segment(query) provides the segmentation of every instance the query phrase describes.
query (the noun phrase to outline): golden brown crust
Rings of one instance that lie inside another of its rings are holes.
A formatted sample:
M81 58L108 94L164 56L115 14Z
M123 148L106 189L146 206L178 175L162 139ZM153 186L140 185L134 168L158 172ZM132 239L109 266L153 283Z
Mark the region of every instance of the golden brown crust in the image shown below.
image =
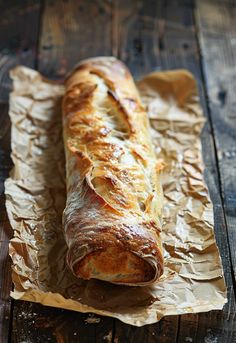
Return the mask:
M131 252L123 250L116 248L109 248L105 250L99 250L94 252L87 255L74 267L75 273L85 279L97 278L102 277L103 281L105 279L110 282L128 283L143 282L151 280L155 277L155 269L147 262L141 258Z
M163 260L160 236L161 224L162 194L159 175L161 166L157 163L151 142L148 119L140 100L131 75L123 64L114 58L105 57L87 60L77 66L66 81L66 92L63 103L63 119L64 137L67 167L67 203L64 213L65 236L69 248L68 255L68 264L78 277L88 278L92 277L116 283L135 285L144 285L155 281L163 273ZM112 257L112 252L117 255L117 267Z

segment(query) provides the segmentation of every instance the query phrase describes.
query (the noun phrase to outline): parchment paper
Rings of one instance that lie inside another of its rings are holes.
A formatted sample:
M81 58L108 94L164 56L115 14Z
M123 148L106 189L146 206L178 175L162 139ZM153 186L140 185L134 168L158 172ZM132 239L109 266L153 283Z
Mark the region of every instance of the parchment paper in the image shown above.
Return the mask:
M12 158L15 166L6 182L6 203L8 215L15 234L10 244L10 253L13 263L13 273L14 291L10 294L13 298L37 302L46 305L84 312L92 312L117 318L126 323L139 326L156 322L164 316L207 311L214 309L221 309L226 302L226 291L221 262L213 231L213 209L203 177L203 166L199 134L204 122L193 75L183 70L150 74L138 83L143 102L147 107L152 127L151 131L158 158L164 159L166 166L163 175L163 181L165 198L164 211L164 224L162 236L164 244L165 272L159 281L152 286L144 287L132 287L112 285L104 282L76 280L66 265L66 248L61 225L61 217L65 204L65 184L64 155L61 128L61 99L64 91L63 87L46 80L37 72L24 67L18 67L11 72L14 89L10 98L10 115L12 123Z

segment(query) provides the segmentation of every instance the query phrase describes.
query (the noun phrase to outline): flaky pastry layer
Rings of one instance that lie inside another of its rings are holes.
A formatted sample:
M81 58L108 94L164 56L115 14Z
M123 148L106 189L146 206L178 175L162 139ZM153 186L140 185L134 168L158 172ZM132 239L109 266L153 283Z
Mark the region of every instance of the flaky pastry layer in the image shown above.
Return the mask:
M162 189L160 179L161 166L157 161L151 141L148 117L141 103L136 87L130 74L123 63L112 57L103 57L82 61L66 80L66 92L63 102L63 130L66 158L67 184L67 201L63 217L66 241L68 245L68 264L75 275L80 278L89 279L94 278L114 283L132 285L145 285L153 282L160 277L163 271L163 260L160 233L161 229Z

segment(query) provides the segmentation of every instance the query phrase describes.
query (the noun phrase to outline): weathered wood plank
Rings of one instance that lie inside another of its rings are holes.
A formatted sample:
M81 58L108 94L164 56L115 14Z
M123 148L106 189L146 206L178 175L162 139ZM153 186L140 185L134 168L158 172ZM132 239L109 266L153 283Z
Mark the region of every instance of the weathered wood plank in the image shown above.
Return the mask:
M95 1L91 0L78 2L73 0L61 1L50 0L52 1L45 1L45 5L42 23L42 31L40 41L39 67L39 71L50 78L59 79L63 77L79 60L90 57L102 55L111 55L112 51L111 44L111 3L107 1Z
M236 8L234 3L214 3L210 1L197 1L196 18L198 24L200 44L203 60L203 65L212 123L214 134L220 174L221 188L228 232L228 237L231 253L231 259L235 277L236 279L236 252L235 248L236 236L236 168L236 102L235 98L236 86L236 23L235 19L236 13Z
M145 74L154 70L161 70L161 59L159 45L159 29L161 25L158 20L158 15L162 15L159 10L161 2L158 2L154 0L142 1L137 2L133 0L128 2L124 0L114 0L115 5L113 10L116 11L116 21L113 21L113 26L117 26L113 30L117 36L113 41L113 46L116 45L115 51L118 53L116 55L127 64L134 78L138 79Z
M233 283L229 261L230 257L229 247L225 239L227 232L222 203L220 195L220 185L217 172L217 163L214 148L214 141L212 137L212 133L209 114L207 108L203 86L202 74L197 43L195 38L194 25L192 14L191 4L186 2L186 11L179 7L177 1L173 1L171 6L170 2L166 14L165 23L161 24L166 28L162 32L162 43L161 56L164 63L164 68L169 69L180 67L186 68L194 74L197 80L202 104L205 115L209 118L203 131L202 136L203 154L206 167L205 175L206 179L214 205L215 225L215 232L218 245L221 253L228 290L229 304L225 306L224 311L214 311L210 313L204 313L196 315L189 315L181 316L181 320L179 330L178 342L187 341L199 342L213 338L220 341L231 342L235 340L235 302L233 290Z
M123 343L123 342L136 343L154 343L158 342L163 343L171 343L176 342L178 331L178 325L175 324L178 323L178 316L171 316L163 319L158 323L145 326L139 328L132 326L116 321L114 332L115 341Z
M40 0L27 0L23 2L14 0L16 1L1 1L0 10L1 15L0 18L0 101L7 101L10 88L11 88L11 83L9 77L9 70L18 64L23 64L31 67L35 66L36 55L37 51L36 47L37 43L38 28L40 8Z
M84 343L103 342L111 342L113 325L113 319L111 318L102 317L91 314L84 314L50 307L46 307L39 304L22 301L17 301L14 306L13 317L12 337L11 341L12 343L25 342L40 343L44 341L57 342L62 342L75 343L80 342Z
M96 342L111 343L114 335L113 328L114 330L114 319L112 318L108 318L99 316L100 321L95 325L95 338Z
M12 234L12 231L10 227L6 213L5 207L4 186L4 182L7 176L12 165L12 162L10 156L10 120L8 114L8 105L0 102L0 220L0 242L8 242Z
M116 50L119 58L128 66L133 76L137 79L141 77L145 74L151 71L161 69L161 62L159 46L155 44L158 39L157 31L158 27L157 17L160 4L154 0L144 1L133 1L117 0L114 10L118 9L116 16L116 22L112 23L118 27L114 31L118 34L115 42L117 46ZM170 343L176 341L178 329L178 317L163 318L160 323L139 328L127 325L117 320L115 322L115 340L122 342L157 342Z
M81 2L71 1L54 1L45 1L42 20L41 35L39 45L39 52L38 69L49 78L62 79L69 70L81 59L99 55L110 55L112 50L111 45L111 2L93 1L92 0ZM22 336L26 342L41 342L48 339L53 342L70 342L74 343L79 342L84 343L91 342L108 342L112 337L113 319L57 309L55 308L44 307L38 304L33 304L25 302L15 302L13 317L13 343L20 342Z
M11 85L9 77L9 70L17 64L23 64L33 67L35 63L40 5L40 1L32 0L26 0L23 5L21 1L1 1L0 6L0 101L7 101ZM11 228L7 218L5 207L4 186L4 182L12 165L10 157L10 122L8 114L8 105L4 103L0 103L0 217L1 221L0 226L0 342L4 343L9 341L10 335L9 331L11 327L11 302L9 294L12 286L11 281L10 260L8 256L8 241L12 234Z
M11 323L11 307L10 292L12 283L11 276L9 272L11 263L8 254L8 242L0 242L0 279L0 342L3 343L8 342L9 332L10 327Z
M5 178L7 177L10 168L12 164L10 157L10 125L9 118L7 113L8 109L8 105L0 103L0 342L4 343L8 342L9 330L11 323L11 302L9 294L10 294L11 286L10 259L8 255L8 241L12 234L12 231L7 217L5 208L4 185Z
M230 251L227 239L228 232L225 217L224 208L220 192L220 181L218 175L218 168L217 157L215 154L215 142L212 133L212 123L215 115L212 107L210 105L210 112L208 112L203 89L202 84L201 66L197 58L194 64L197 68L194 73L198 80L200 87L200 94L205 114L209 117L202 134L202 140L204 161L206 166L205 176L214 206L215 224L215 229L216 239L221 253L226 281L228 288L228 296L229 302L225 307L223 311L214 311L209 313L196 315L187 315L181 317L181 323L179 333L179 341L190 341L194 342L207 341L216 341L232 342L236 341L235 299L233 286L234 282L232 276L230 263L231 259ZM212 14L212 9L205 8L203 12L207 15ZM211 74L213 78L218 74L216 68ZM203 28L202 23L199 24L200 36ZM206 44L205 48L207 52L210 46ZM216 2L212 2L212 6L216 7ZM203 54L203 63L206 63L205 57ZM215 56L212 56L210 63L214 60ZM217 46L220 42L216 42Z
M226 239L227 233L221 197L213 139L204 91L198 46L195 34L192 1L182 1L154 2L150 1L140 2L138 8L135 1L127 3L123 0L124 9L120 11L121 19L120 29L116 30L121 36L116 40L120 45L118 49L119 55L128 65L137 77L141 77L144 72L162 69L186 68L194 74L197 80L202 104L205 114L208 119L202 134L203 154L206 167L206 179L214 205L216 239L222 256L226 280L228 287L229 304L225 307L224 311L216 311L194 315L181 316L178 335L178 342L186 341L199 342L216 337L219 341L226 338L226 342L231 342L235 335L235 303L231 271L229 261L229 247ZM134 339L139 343L139 333L142 337L142 329L129 328L116 320L116 338ZM175 336L168 336L173 342ZM176 328L176 321L171 328ZM156 328L163 323L161 322L154 327ZM138 44L138 52L134 47ZM125 20L121 17L126 13ZM152 339L149 333L148 340ZM167 338L158 338L162 341Z
M91 343L96 342L95 337L95 327L100 324L92 323L91 325L91 318L96 320L97 316L91 317L90 315L68 311L66 310L43 306L39 304L21 301L17 301L17 306L14 307L13 317L12 338L11 342L14 343L24 342L35 343L48 342L46 341L55 342L59 342L78 343L76 342Z
M180 68L185 68L191 71L195 76L197 80L203 108L208 120L202 134L203 155L206 168L205 175L206 179L214 205L215 225L215 232L217 241L222 257L230 302L225 307L223 311L214 311L210 313L204 313L196 315L189 315L181 316L178 341L180 342L188 340L195 342L200 342L212 338L225 341L230 343L235 337L235 301L233 291L233 283L229 261L229 248L226 240L227 232L222 203L220 195L220 186L217 171L217 163L214 151L214 143L210 123L210 119L206 104L202 77L201 66L199 62L199 55L192 13L191 2L186 2L185 10L180 7L178 1L171 1L165 15L165 23L161 24L165 27L162 31L162 49L160 50L163 63L165 69Z

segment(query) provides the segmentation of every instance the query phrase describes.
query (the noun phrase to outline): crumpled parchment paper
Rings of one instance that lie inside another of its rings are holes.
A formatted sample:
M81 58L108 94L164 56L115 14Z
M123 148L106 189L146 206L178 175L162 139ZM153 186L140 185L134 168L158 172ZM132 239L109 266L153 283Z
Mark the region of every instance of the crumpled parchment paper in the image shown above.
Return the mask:
M156 322L164 316L199 312L222 308L227 301L221 261L214 237L213 222L213 209L203 177L203 165L201 152L200 133L204 122L194 79L191 74L183 70L154 73L148 75L138 83L143 102L147 108L151 123L151 131L158 158L163 158L167 165L163 174L163 182L165 198L164 211L164 223L162 237L164 245L165 271L160 280L152 286L142 287L118 286L95 280L89 281L77 280L68 269L65 258L66 248L62 230L61 218L65 203L65 167L61 122L61 101L64 90L62 86L46 80L37 72L24 67L18 67L11 72L14 89L10 98L10 115L12 123L12 158L15 166L5 184L7 213L14 231L14 237L10 243L10 253L13 263L13 275L14 289L11 294L13 298L37 302L46 305L84 312L92 312L117 318L126 323L139 326Z

